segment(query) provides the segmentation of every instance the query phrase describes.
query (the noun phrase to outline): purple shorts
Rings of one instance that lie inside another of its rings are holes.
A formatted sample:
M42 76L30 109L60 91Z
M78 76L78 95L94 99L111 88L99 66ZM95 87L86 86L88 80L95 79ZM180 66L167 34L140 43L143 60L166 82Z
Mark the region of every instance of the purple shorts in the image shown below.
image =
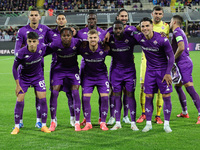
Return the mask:
M52 69L51 78L52 78L51 81L51 85L62 85L64 84L64 80L65 78L69 79L70 83L70 85L80 85L80 82L79 71L78 67L68 68L61 68L57 66L56 67Z
M61 91L63 91L67 93L71 93L71 89L72 85L69 79L67 78L65 78L62 86L60 90Z
M112 69L110 72L110 82L112 86L113 92L120 92L124 89L122 88L125 87L127 91L131 92L135 90L136 82L136 73L135 69L133 70L132 68L131 70L129 69L126 70L126 69L121 70L117 69Z
M94 89L95 85L97 87L98 93L109 93L110 87L109 88L109 83L107 77L106 76L103 78L96 79L98 78L84 77L84 78L82 82L82 88L83 94L88 93L92 93Z
M167 94L172 92L172 86L171 84L168 88L166 81L162 82L164 76L166 72L166 70L156 71L158 70L151 70L151 71L147 69L146 71L144 83L144 93L149 94L153 94L158 92L158 89L160 89L161 94Z
M28 78L26 77L19 77L19 83L24 92L25 93L26 93L29 87L34 87L35 91L44 92L46 92L46 87L44 79L44 76L39 74L37 77ZM18 93L21 94L22 94L22 92Z
M193 64L191 60L192 59L188 59L188 60L179 61L177 64L178 67L181 75L182 76L182 80L181 81L183 85L189 82L193 82L192 73L193 68Z

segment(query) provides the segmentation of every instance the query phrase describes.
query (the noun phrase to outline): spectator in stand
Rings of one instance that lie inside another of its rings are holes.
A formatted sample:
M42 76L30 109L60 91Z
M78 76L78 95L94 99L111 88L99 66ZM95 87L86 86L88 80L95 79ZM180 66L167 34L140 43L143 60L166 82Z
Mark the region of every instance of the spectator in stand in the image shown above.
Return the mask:
M96 5L97 3L97 8L99 4L100 6L101 4L101 0L97 0Z
M131 4L130 0L127 0L126 6L127 5L131 5Z
M111 10L114 11L115 9L115 4L113 0L111 3Z

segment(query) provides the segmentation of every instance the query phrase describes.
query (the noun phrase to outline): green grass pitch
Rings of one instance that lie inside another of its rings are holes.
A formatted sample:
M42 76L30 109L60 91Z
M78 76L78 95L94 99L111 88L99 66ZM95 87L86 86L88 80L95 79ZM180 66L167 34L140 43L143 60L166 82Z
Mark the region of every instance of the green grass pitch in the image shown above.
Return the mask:
M170 149L168 150L177 149L198 149L200 145L199 139L200 131L200 125L196 125L198 113L189 95L186 92L188 108L190 119L181 118L177 118L176 115L181 112L181 107L175 89L172 95L172 112L170 124L173 132L168 134L164 132L163 125L160 125L153 123L153 129L147 133L143 133L141 132L145 125L145 122L137 125L140 130L137 132L132 131L129 124L122 123L122 129L115 131L103 131L99 128L98 121L98 95L96 89L95 89L91 99L92 112L91 119L93 125L93 129L88 131L75 132L73 127L71 127L69 121L70 119L69 110L65 93L61 92L58 99L58 107L57 111L58 125L55 132L48 134L42 132L38 129L34 127L36 122L35 96L32 88L29 89L25 97L24 120L24 128L20 129L20 133L17 135L11 135L12 128L14 125L14 109L16 100L15 91L15 82L12 73L12 68L14 56L0 56L0 121L0 150L29 149L77 149L95 150L100 149L112 150L131 149ZM197 92L200 94L200 51L194 51L189 53L193 61L194 66L193 71L194 86ZM139 94L140 88L139 77L141 57L141 53L135 53L135 60L137 75L137 85L135 94L137 103L137 111L136 120L141 114L141 109L139 101ZM49 88L49 72L51 59L51 55L45 58L45 80L47 88ZM47 102L49 107L50 90L47 90ZM50 125L50 114L48 109L47 127ZM109 69L110 57L107 57L106 62ZM156 113L155 102L154 98L154 107L153 120ZM83 118L82 112L81 113L80 122ZM164 119L162 112L161 119ZM81 59L79 56L79 62ZM107 119L109 119L109 113Z

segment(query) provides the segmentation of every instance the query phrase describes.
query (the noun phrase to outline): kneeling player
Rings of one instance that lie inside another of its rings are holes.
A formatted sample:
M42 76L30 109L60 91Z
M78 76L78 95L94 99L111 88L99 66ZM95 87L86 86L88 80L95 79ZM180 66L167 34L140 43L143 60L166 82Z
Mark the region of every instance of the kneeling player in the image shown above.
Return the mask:
M42 59L44 54L46 50L46 47L39 45L38 34L35 32L29 32L27 36L27 43L28 45L19 50L16 56L13 66L13 75L15 79L16 83L16 91L17 100L14 113L15 113L15 127L11 134L18 134L19 130L19 127L20 117L23 111L23 105L24 98L28 88L29 87L31 86L35 88L37 98L39 99L40 106L42 117L42 126L41 131L48 133L52 132L47 128L46 124L47 114L46 93L46 87L45 85L42 64ZM19 79L17 69L20 64L23 66L19 72Z

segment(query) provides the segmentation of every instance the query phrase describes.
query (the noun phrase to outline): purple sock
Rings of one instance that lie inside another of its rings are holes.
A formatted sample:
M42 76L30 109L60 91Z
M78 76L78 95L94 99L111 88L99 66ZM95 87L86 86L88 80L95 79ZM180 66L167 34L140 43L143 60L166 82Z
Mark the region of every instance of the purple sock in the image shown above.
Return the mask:
M101 118L101 97L99 95L99 118Z
M182 91L182 87L175 86L175 88L179 97L179 100L183 111L187 111L187 105L186 96L183 90Z
M23 114L24 106L24 99L21 103L22 107L21 105L22 109L22 112L20 116L20 120L24 119L23 118Z
M109 95L111 96L109 97L110 105L110 117L114 117L115 103L114 104L115 100L114 102L114 96Z
M84 97L81 99L83 99L84 107L84 112L85 110L84 115L86 119L86 122L91 122L91 110L90 99L91 97L82 96Z
M44 99L39 99L39 101L41 108L41 113L42 123L46 123L47 117L47 107L46 98L42 98Z
M189 93L198 111L199 114L200 112L200 98L196 91L195 90L193 86L188 86L190 87L186 87L187 92Z
M115 112L114 110L115 113L116 121L120 121L121 117L121 109L122 107L121 96L113 96L115 101Z
M165 120L169 121L170 119L172 107L171 98L171 96L167 97L163 97L164 105L163 105L164 119Z
M70 113L70 116L74 116L75 115L74 112L73 100L72 93L66 93L66 95L68 99L68 105Z
M82 94L82 99L81 97L82 103L82 109L84 118L85 118L85 114L83 113L85 113L83 100L83 92Z
M79 121L80 117L80 109L81 105L79 93L79 90L72 90L72 94L74 102L74 109L75 113L76 121Z
M57 100L59 93L59 91L53 90L51 91L50 104L51 119L55 119L56 115L57 107Z
M146 119L147 121L151 121L153 112L153 97L146 97L145 106L145 111Z
M35 101L36 108L37 118L41 118L41 103L39 102L39 98L35 97L36 99L36 103Z
M106 119L108 111L108 96L103 96L105 97L101 97L101 114L102 112L101 117L101 122L106 122Z
M128 116L129 102L129 101L126 95L124 93L123 98L123 103L124 113L124 117L127 116Z
M20 117L23 111L23 105L24 107L23 103L24 104L23 100L22 102L16 101L15 109L14 112L15 124L19 124L20 122Z
M133 97L130 97L126 96L127 100L128 100L128 104L130 111L131 121L134 121L135 123L136 113L136 103L134 95Z

